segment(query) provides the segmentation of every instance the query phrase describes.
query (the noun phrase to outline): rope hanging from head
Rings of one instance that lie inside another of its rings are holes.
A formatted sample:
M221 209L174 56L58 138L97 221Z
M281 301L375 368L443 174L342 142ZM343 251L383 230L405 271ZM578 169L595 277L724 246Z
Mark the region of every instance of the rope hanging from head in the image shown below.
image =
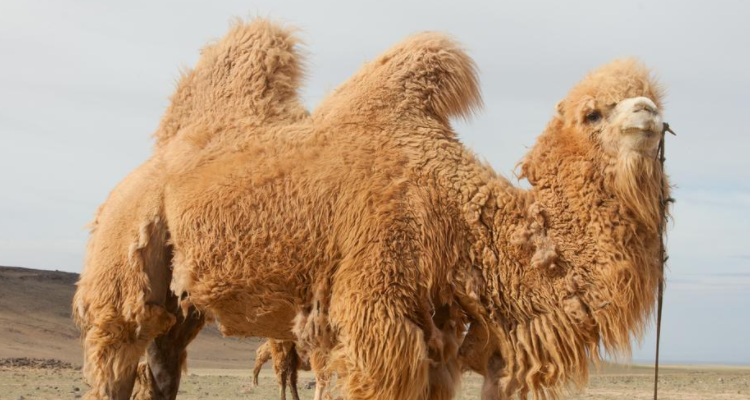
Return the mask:
M674 201L674 199L664 197L664 187L665 183L664 179L665 145L665 137L667 132L676 135L671 129L668 123L664 123L659 146L657 152L657 156L662 170L661 179L661 183L662 191L660 197L660 208L661 214L659 232L660 247L661 267L661 276L658 288L658 299L656 329L657 327L656 340L655 371L654 380L654 400L658 400L659 355L662 312L663 306L663 296L665 285L665 266L668 259L664 238L664 232L666 228L667 218L667 207L669 203Z

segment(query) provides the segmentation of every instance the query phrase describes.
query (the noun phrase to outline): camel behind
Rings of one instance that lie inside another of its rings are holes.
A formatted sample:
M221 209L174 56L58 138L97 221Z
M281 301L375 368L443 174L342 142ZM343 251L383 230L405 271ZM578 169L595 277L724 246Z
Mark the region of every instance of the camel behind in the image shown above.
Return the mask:
M156 142L154 155L119 184L100 207L92 224L84 268L73 302L74 319L81 330L84 347L84 374L92 386L91 397L126 398L132 389L135 377L134 363L140 358L153 338L163 333L193 339L192 333L170 328L178 321L191 330L201 329L204 317L183 312L170 291L172 252L163 206L165 174L165 154L196 152L216 142L226 145L241 133L252 133L255 126L300 120L308 115L297 96L297 88L302 78L302 61L298 53L298 41L290 30L260 18L247 23L237 22L223 39L205 48L196 69L183 74L158 129L154 135ZM168 390L176 393L177 387L170 382ZM179 365L172 377L179 381ZM176 353L184 352L185 343Z

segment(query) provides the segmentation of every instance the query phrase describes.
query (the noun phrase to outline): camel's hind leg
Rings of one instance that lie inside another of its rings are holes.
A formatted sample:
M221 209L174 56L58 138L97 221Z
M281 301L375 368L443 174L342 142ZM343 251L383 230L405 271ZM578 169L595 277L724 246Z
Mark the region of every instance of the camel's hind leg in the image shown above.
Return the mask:
M169 310L177 316L177 322L168 332L156 337L147 347L147 362L140 365L139 378L139 389L135 399L140 400L175 400L178 391L182 372L186 368L187 347L203 327L205 321L204 316L197 311L192 305L183 313L178 304L177 297L170 293L167 303Z
M253 385L257 387L259 384L259 375L262 368L263 364L272 358L270 346L270 339L267 339L256 351L256 358L254 366L253 375Z
M285 356L286 359L284 363L285 367L284 375L285 375L288 382L293 400L300 400L298 392L297 384L298 378L298 371L300 360L294 344L292 344L290 349Z
M266 341L269 345L270 354L273 361L273 366L277 379L279 390L279 398L282 400L286 400L286 386L289 378L288 355L292 345L292 342L269 339Z
M92 237L87 258L87 264L79 282L74 301L75 315L83 337L84 359L84 375L91 388L85 398L90 399L126 400L130 398L134 384L138 362L152 339L169 329L175 323L175 318L165 307L170 277L169 265L172 253L166 244L166 227L156 218L145 220L134 233L130 245L123 244L122 232L113 228L121 219L110 217L103 220Z
M85 360L84 371L87 380L93 388L86 394L86 399L129 400L133 389L139 360L146 348L147 344L153 333L157 333L169 328L174 322L174 318L161 307L157 305L147 305L142 315L147 322L140 324L140 330L133 325L118 319L108 321L98 321L86 330L84 341Z

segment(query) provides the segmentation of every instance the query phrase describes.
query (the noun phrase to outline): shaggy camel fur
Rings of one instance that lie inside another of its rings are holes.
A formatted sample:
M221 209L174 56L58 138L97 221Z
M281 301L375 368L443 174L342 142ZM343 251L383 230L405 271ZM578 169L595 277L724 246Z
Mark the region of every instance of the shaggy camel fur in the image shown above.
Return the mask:
M656 287L662 277L659 267L659 196L669 194L654 156L661 129L661 93L646 68L632 60L620 60L598 69L573 88L522 163L522 173L533 186L527 190L515 187L461 145L450 126L448 117L466 115L480 103L474 64L455 42L439 34L424 33L405 40L363 68L326 98L311 116L305 112L296 95L301 73L292 35L264 20L235 26L226 38L205 51L195 70L183 77L157 133L154 156L115 190L100 211L94 225L85 268L74 302L84 339L89 398L128 398L138 359L152 339L169 330L176 318L165 305L169 290L202 313L215 319L225 334L303 341L326 356L325 371L338 374L339 388L347 399L447 399L453 397L462 363L484 375L483 399L502 399L529 394L556 398L566 382L585 383L589 360L597 360L601 351L628 350L631 337L640 335L653 307ZM465 339L464 323L471 323Z
M290 32L263 20L257 20L250 24L237 24L222 42L203 48L201 59L195 69L184 74L155 136L157 140L153 156L118 185L98 211L92 224L85 265L73 303L73 314L81 330L84 347L84 374L92 386L87 398L129 398L135 379L135 364L148 346L148 366L158 366L160 380L147 379L143 382L150 388L142 388L141 393L161 392L164 398L175 398L182 365L175 369L170 364L163 368L159 364L173 354L180 354L179 359L184 360L186 341L162 340L163 346L154 346L154 337L167 338L172 334L193 338L202 324L202 314L187 313L189 303L183 298L180 303L181 312L170 306L173 296L170 288L173 251L163 216L165 182L163 154L166 148L182 140L195 143L193 133L202 122L222 132L214 137L219 141L238 132L251 132L259 122L257 116L263 116L263 123L273 124L283 119L293 122L307 117L308 113L296 100L296 89L302 76L295 39ZM182 313L189 322L170 330ZM237 111L232 116L216 112L223 109ZM164 392L153 385L159 382L168 390Z
M310 371L310 367L309 360L302 360L299 356L296 350L293 342L282 342L271 339L267 339L256 351L256 358L253 373L253 384L258 387L259 381L259 375L263 365L268 361L272 360L279 387L281 400L286 400L286 387L288 383L293 400L299 400L299 395L297 389L297 370L303 370Z

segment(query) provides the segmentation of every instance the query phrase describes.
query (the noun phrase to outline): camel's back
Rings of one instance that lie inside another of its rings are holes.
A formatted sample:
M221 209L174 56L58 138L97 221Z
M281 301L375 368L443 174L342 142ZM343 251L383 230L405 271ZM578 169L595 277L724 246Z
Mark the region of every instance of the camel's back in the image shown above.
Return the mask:
M175 250L174 288L189 293L195 303L215 311L227 333L284 338L295 312L308 301L320 280L329 279L342 260L378 242L387 247L390 240L418 243L423 219L429 218L432 198L424 196L425 174L420 168L441 148L462 149L448 123L448 116L467 113L480 102L473 63L454 42L438 34L421 34L394 47L381 58L369 64L330 95L310 118L279 124L269 124L220 135L245 139L212 142L197 151L193 141L185 141L184 147L174 146L166 156L169 177L165 191L165 210ZM456 168L461 160L447 159L441 173L458 176L445 169ZM417 260L417 253L408 257Z

